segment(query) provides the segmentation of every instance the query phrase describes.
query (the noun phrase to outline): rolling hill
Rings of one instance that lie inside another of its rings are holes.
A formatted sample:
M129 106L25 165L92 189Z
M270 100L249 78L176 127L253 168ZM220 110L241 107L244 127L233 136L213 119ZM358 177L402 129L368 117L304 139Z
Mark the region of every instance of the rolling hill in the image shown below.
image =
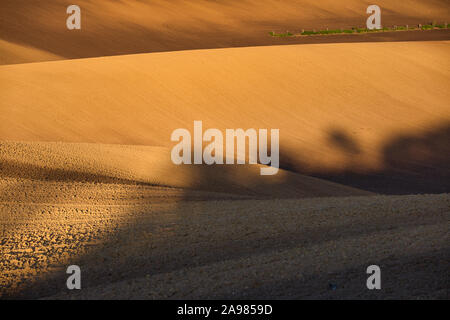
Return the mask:
M69 4L65 0L41 1L15 0L5 0L0 3L0 40L8 42L7 46L0 46L1 63L18 63L140 53L194 49L223 48L241 46L268 45L279 44L285 42L267 36L270 31L284 32L288 30L297 32L304 29L347 28L364 26L367 18L366 8L373 3L367 0L322 1L306 0L222 0L218 1L198 0L189 1L175 0L129 0L125 1L87 0L79 0L76 4L81 8L82 18L82 30L68 31L65 22L67 18L66 9ZM380 0L376 2L382 9L382 23L387 26L400 25L414 25L432 22L444 23L450 21L450 8L446 0L423 1L419 0L408 0L398 1ZM302 42L327 41L326 39L294 39L293 41ZM420 33L410 36L408 40L419 38L426 39ZM450 40L450 32L446 31L440 38ZM21 50L11 51L10 46L22 46ZM41 53L32 56L26 53L31 50ZM394 36L401 38L406 34L402 33ZM341 37L335 41L342 41L346 37ZM359 38L364 42L366 37Z

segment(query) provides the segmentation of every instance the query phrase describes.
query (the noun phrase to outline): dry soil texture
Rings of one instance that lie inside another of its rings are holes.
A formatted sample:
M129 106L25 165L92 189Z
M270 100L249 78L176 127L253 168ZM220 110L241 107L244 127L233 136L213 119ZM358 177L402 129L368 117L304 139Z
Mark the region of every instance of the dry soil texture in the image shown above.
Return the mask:
M263 200L240 199L235 196L138 185L39 181L2 179L0 205L2 239L1 254L1 297L52 298L135 298L182 299L203 298L448 298L450 199L448 195L398 196L371 196L367 197ZM382 268L383 290L376 292L367 291L365 269L373 263ZM72 264L80 265L82 272L82 291L67 291L65 269ZM337 291L328 290L329 284L337 284Z
M170 137L175 129L186 128L192 132L194 120L202 120L204 129L217 128L223 131L228 128L280 129L280 160L282 168L301 174L309 174L378 193L397 194L450 192L450 154L449 69L450 42L446 41L420 42L322 44L219 49L133 55L0 66L0 81L2 97L0 101L0 137L4 140L82 142L174 147Z
M182 0L77 1L82 9L82 30L68 31L65 26L67 1L3 0L0 5L0 298L105 298L172 299L213 298L365 298L448 299L450 260L450 92L450 41L449 30L313 37L273 38L267 32L297 32L303 29L346 28L364 25L369 1L258 0L230 1ZM203 120L203 129L280 129L280 172L274 176L260 176L260 165L222 166L174 166L170 160L171 134L177 128L192 130L194 120ZM380 1L384 26L450 21L448 1ZM82 268L82 291L67 291L65 269L74 263ZM382 269L382 291L368 291L366 268L374 263Z
M193 49L224 48L242 46L269 45L298 42L296 43L412 40L441 39L450 39L450 31L406 34L402 33L348 37L319 37L288 39L279 39L268 36L268 32L299 32L300 30L349 28L366 26L366 8L374 2L367 0L345 0L341 1L327 0L222 0L218 1L200 0L185 1L181 0L129 0L125 1L89 0L79 0L75 3L81 8L82 18L81 30L68 30L65 23L67 18L66 9L69 4L63 0L42 1L16 0L3 0L0 4L0 64L18 63L139 53ZM382 22L384 26L424 24L434 22L441 23L450 22L450 7L447 0L404 0L400 1L378 0L377 4L382 8Z

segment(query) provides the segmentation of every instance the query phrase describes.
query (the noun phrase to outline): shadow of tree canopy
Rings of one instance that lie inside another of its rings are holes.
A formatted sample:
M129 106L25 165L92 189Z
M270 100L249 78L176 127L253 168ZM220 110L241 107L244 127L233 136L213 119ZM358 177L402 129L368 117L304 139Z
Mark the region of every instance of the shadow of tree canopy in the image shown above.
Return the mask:
M388 223L378 215L369 220L366 215L357 215L338 227L302 224L301 228L288 228L289 221L281 221L286 226L283 232L268 234L245 221L246 212L233 218L232 227L220 217L210 220L204 217L213 213L218 200L198 202L181 201L168 206L159 206L165 199L156 200L149 197L133 206L117 207L113 202L106 204L105 212L124 216L123 221L115 221L112 215L104 233L74 245L89 247L80 254L69 253L67 258L57 261L57 268L44 275L36 276L36 280L25 284L19 292L6 292L3 298L37 298L65 291L66 267L71 264L81 265L83 275L83 286L88 287L160 274L207 265L225 260L249 257L257 253L276 252L304 244L315 244L347 238L366 236L395 228L413 228L410 214L392 215ZM350 168L343 172L331 173L316 172L311 175L352 186L385 194L430 193L449 192L450 139L450 124L446 123L421 136L415 135L403 135L389 141L382 147L385 170L368 175L356 173ZM359 152L359 144L343 131L336 130L331 132L329 140L337 147L352 155ZM54 173L32 168L33 175L26 175L31 170L19 165L12 178L45 180ZM129 184L133 185L133 181L116 181L110 177L87 175L78 177L80 181ZM438 287L442 282L442 274L435 274L434 269L420 273L421 268L410 268L411 274L419 274L435 279ZM421 225L435 225L443 218L432 214L426 216ZM313 272L307 286L321 286L317 279L327 278ZM84 202L74 206L85 215L92 203ZM27 215L35 215L37 220L45 218L38 208L30 208ZM254 292L242 292L252 297L270 297L258 289ZM76 172L63 171L56 174L71 181ZM130 189L129 199L141 198L138 188ZM430 253L432 263L440 261L441 252ZM192 194L185 190L181 200L192 200ZM386 248L399 249L400 244L391 241ZM266 214L264 222L273 223L274 215ZM356 290L350 288L344 297L354 297ZM360 261L353 267L359 270L366 261ZM282 157L285 167L289 160L289 154ZM41 202L54 201L53 196L49 195ZM239 202L234 202L234 211L240 210ZM267 283L271 289L280 287L275 283ZM17 192L22 192L23 186L17 184ZM190 220L193 215L201 218L197 221ZM75 228L72 232L74 237L80 232ZM59 204L49 204L48 211ZM16 165L3 163L3 168ZM315 216L319 219L326 210ZM261 212L265 205L261 202ZM343 270L344 275L351 271ZM259 214L257 219L264 219ZM409 257L402 257L405 262Z
M328 139L330 143L335 145L341 149L346 153L351 154L359 154L361 153L361 149L357 142L358 141L353 140L350 135L349 135L344 131L336 129L332 129L329 133L328 135Z
M381 149L383 169L376 172L364 174L357 172L350 166L340 172L313 172L309 175L342 184L382 194L414 194L437 193L450 193L450 123L446 122L422 135L410 134L400 135L386 142ZM338 149L350 155L360 154L359 143L343 130L335 129L329 133L328 140ZM302 168L296 169L301 172Z

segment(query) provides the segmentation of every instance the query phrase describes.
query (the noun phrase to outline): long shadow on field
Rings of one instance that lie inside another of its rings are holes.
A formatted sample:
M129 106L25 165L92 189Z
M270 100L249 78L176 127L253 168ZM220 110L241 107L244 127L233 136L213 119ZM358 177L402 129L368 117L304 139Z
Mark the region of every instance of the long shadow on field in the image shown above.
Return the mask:
M0 162L0 178L9 178L28 179L42 181L61 182L65 182L69 181L74 182L87 182L106 183L129 184L136 184L140 183L132 180L110 176L103 174L97 174L93 173L61 168L49 168L35 165L28 163L2 159Z
M334 264L320 266L320 272L312 266L301 273L295 274L293 271L293 277L282 281L270 281L256 288L250 288L237 292L225 292L212 297L200 296L195 298L202 299L226 299L231 297L235 299L304 299L378 299L382 300L391 299L424 299L428 300L443 299L449 299L450 289L450 275L448 269L450 262L450 249L428 250L420 254L408 255L400 255L380 260L375 258L367 259L367 263L351 264L343 259L336 264L342 266L337 268ZM381 290L368 290L366 286L368 276L366 272L367 267L372 264L379 265L381 272Z
M127 206L106 206L103 210L105 225L92 220L90 227L94 229L103 228L103 232L98 233L73 244L84 250L74 252L54 263L48 273L36 276L34 281L27 283L18 291L7 291L2 298L38 298L67 291L65 268L74 263L82 268L82 287L86 288L190 268L207 265L217 262L251 256L258 253L275 252L304 244L314 245L318 243L367 235L394 228L414 228L416 222L409 212L389 216L389 221L382 217L364 215L364 206L371 206L361 198L348 199L362 212L349 217L338 215L326 216L328 211L326 206L319 210L320 215L314 215L316 223L310 223L298 216L295 223L290 220L283 220L283 215L277 215L277 211L284 211L286 203L277 204L276 200L259 201L239 200L222 203L218 200L212 201L188 201L192 195L186 192L183 201L154 201L150 198ZM446 124L421 137L413 136L400 136L386 143L383 149L386 169L373 175L357 175L349 171L322 175L332 180L355 186L367 186L374 190L397 193L406 193L411 190L422 190L428 193L449 191L448 176L450 150L448 145L450 125ZM359 152L358 143L351 140L345 132L333 131L329 139L339 148L350 154ZM421 226L436 224L442 220L442 212L433 212L432 206L425 216L419 212ZM77 204L82 214L90 211L97 212L88 203ZM27 177L40 180L53 173L45 171ZM268 234L266 230L261 228L261 220L263 225L278 226L278 231ZM65 175L60 172L56 175L72 181L74 172L70 172ZM20 167L12 177L19 177L21 171L26 175L27 168ZM106 177L80 176L84 179L102 180ZM72 237L87 230L77 229L75 223ZM130 189L129 198L137 198L136 189ZM217 208L227 204L224 212L217 216ZM337 221L337 225L328 225L323 221ZM230 210L230 217L227 221L226 210ZM21 192L22 187L18 184L16 192ZM38 209L26 209L37 211L31 214L39 215ZM14 194L14 190L9 189L7 195ZM3 246L10 239L2 239ZM388 203L385 210L392 210ZM245 203L254 210L249 211ZM290 210L297 210L295 204ZM435 180L439 175L442 180ZM425 272L424 276L432 276ZM53 248L51 243L46 245ZM7 164L13 168L14 164Z
M347 157L347 165L343 170L318 171L310 170L300 164L302 159L294 159L288 154L282 154L280 158L284 169L306 174L323 179L365 190L383 194L411 194L450 193L450 123L446 122L422 135L408 134L400 135L386 142L381 148L382 160L382 170L361 173L359 170L357 156L362 153L359 147L359 142L352 137L345 129L333 129L328 132L328 140L333 147Z

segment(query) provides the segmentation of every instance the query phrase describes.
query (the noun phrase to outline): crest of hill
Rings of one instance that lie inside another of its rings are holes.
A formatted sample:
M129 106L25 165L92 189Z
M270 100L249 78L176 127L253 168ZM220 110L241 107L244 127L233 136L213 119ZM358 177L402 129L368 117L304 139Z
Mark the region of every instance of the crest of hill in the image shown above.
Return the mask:
M255 197L260 198L301 198L335 196L352 196L371 195L372 193L345 186L319 179L281 170L275 176L260 176L260 165L215 166L175 165L170 161L170 152L167 148L159 147L72 143L16 142L0 142L0 177L7 178L43 181L84 182L130 184L142 184L178 188L186 190L196 190Z
M0 48L1 63L20 63L75 58L80 58L151 52L277 44L278 40L267 36L270 31L298 31L302 29L348 28L364 26L367 18L366 9L373 1L349 0L338 1L328 0L270 0L266 1L252 0L225 0L219 1L197 0L186 1L176 0L129 0L125 1L89 0L80 0L76 3L81 9L82 30L67 30L65 23L67 17L66 8L70 4L63 0L44 1L6 0L0 3L0 40L4 41ZM404 0L400 1L378 0L377 4L382 8L382 23L387 26L426 23L433 21L441 23L450 21L450 7L447 0L424 1L420 0Z
M186 128L192 132L194 120L203 120L203 129L216 128L223 131L228 128L280 129L280 166L300 173L351 170L358 172L371 172L383 169L386 164L386 152L400 147L392 144L400 137L412 137L405 142L431 134L435 130L448 126L450 115L448 107L450 79L448 74L450 41L437 42L332 44L258 47L187 51L61 61L16 65L0 66L0 123L0 140L81 142L172 147L171 134L175 129ZM448 158L448 150L443 149L438 134L433 143L421 144L403 154L408 158L399 160L445 172L445 161L429 157Z

